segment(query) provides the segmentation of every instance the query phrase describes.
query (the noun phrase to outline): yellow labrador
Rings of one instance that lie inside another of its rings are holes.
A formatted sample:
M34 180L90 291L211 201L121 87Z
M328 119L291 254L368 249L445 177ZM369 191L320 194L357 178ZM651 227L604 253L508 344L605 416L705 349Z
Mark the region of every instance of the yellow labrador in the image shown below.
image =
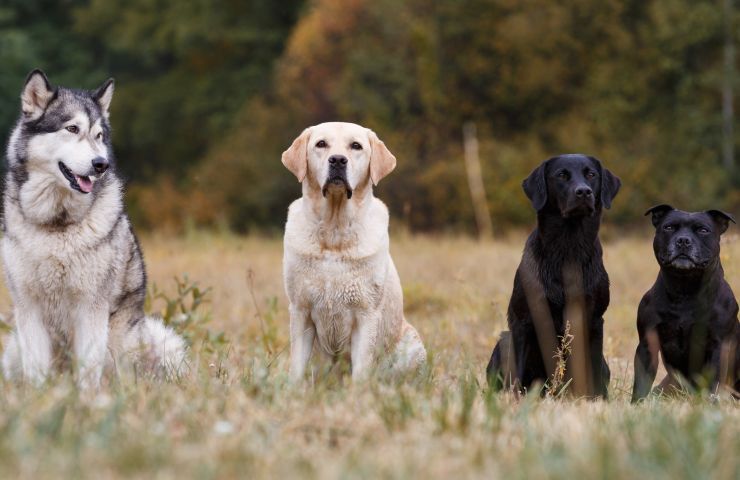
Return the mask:
M385 205L373 195L372 187L395 168L396 159L373 131L355 124L332 122L313 126L303 131L282 155L282 163L302 182L302 197L293 202L289 209L284 240L284 282L290 305L290 329L291 345L290 376L293 381L302 381L316 339L322 356L333 361L341 354L350 352L353 381L362 378L382 359L382 367L400 373L413 371L426 361L426 351L417 332L404 318L402 291L399 277L389 252L388 211Z

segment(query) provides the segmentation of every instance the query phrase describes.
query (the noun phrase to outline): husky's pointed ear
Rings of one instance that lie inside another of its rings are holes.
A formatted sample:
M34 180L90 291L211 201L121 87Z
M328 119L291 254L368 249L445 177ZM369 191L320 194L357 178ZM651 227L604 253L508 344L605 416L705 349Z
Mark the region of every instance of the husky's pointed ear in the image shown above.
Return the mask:
M27 77L24 88L21 95L23 116L28 120L35 120L42 116L42 115L55 96L57 91L49 82L45 74L41 70L35 69Z
M547 167L551 161L558 157L552 157L542 163L530 173L530 175L523 181L522 186L525 193L531 202L532 206L536 211L540 211L546 205L548 197L546 175Z
M372 151L370 161L370 174L373 185L377 185L379 181L395 169L397 162L395 157L372 130L368 130L368 135L370 142Z
M661 204L650 208L646 211L644 215L646 216L650 214L652 215L652 222L653 226L657 228L660 224L664 217L671 211L676 209L670 205L666 204Z
M109 117L109 109L114 91L114 78L109 78L97 89L92 94L93 98L100 107L106 119Z
M707 210L705 213L709 214L712 218L715 223L719 228L721 234L725 233L729 226L729 222L736 223L736 222L732 215L722 211L712 209L714 210Z
M610 209L612 201L617 194L621 186L621 180L609 170L603 167L599 159L590 155L588 158L595 163L601 175L601 184L600 186L601 192L600 198L603 208Z
M303 182L306 176L308 168L308 162L307 143L310 135L311 127L307 128L295 139L287 150L283 152L281 158L283 165L295 175L299 182Z

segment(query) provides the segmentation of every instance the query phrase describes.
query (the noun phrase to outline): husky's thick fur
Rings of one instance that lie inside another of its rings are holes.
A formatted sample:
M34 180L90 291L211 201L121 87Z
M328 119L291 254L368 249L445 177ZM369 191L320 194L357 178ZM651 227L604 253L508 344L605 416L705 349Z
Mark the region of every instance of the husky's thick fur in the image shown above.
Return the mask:
M284 240L284 281L289 300L291 345L290 376L294 382L303 378L316 339L322 358L331 361L346 353L350 354L353 379L364 378L380 359L383 369L397 375L415 371L425 362L426 352L418 333L404 318L401 283L389 251L388 211L385 205L373 195L372 187L395 168L396 159L372 131L356 124L333 122L307 128L282 155L283 164L302 182L303 195L290 206Z
M6 377L41 383L54 371L76 365L79 384L83 387L99 386L104 368L136 363L138 370L166 376L178 373L185 363L184 341L159 320L145 316L143 309L146 289L146 274L141 250L123 206L121 181L116 174L111 142L109 110L114 88L112 78L92 92L51 86L44 74L37 70L29 75L22 93L22 113L11 135L7 151L7 172L4 196L2 255L8 287L13 300L15 329L5 343L2 364Z

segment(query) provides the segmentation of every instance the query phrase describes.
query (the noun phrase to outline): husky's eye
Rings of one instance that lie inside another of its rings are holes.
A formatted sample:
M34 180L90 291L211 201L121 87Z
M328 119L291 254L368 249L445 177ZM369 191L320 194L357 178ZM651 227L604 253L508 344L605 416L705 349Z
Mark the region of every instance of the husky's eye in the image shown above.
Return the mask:
M324 140L321 140L317 142L316 145L317 148L324 148L328 145L327 144Z
M354 150L361 150L363 149L362 145L357 142L352 142L351 144L351 148Z
M102 132L100 132L95 136L96 140L101 140L103 135Z
M75 134L79 133L79 129L78 127L74 125L71 125L64 128L71 133Z

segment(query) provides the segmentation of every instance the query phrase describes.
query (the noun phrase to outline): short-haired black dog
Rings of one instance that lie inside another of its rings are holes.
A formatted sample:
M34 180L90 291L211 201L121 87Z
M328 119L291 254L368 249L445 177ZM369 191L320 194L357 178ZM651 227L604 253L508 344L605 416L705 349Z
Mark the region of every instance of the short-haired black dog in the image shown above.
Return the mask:
M581 317L580 325L575 325L574 340L582 342L581 359L572 357L568 365L568 374L574 379L579 371L585 384L579 394L606 397L610 373L603 355L603 315L609 303L609 280L602 261L602 248L598 237L602 208L609 208L621 185L619 178L603 167L598 159L580 154L569 154L550 158L533 171L523 183L523 189L537 213L537 227L529 236L514 282L513 291L508 309L508 325L511 331L504 333L494 349L487 370L489 384L494 388L512 384L517 388L529 389L534 382L545 383L553 374L554 356L558 347L558 338L564 335L566 319Z
M694 387L700 386L702 377L708 381L705 385L714 391L721 381L740 391L740 324L738 320L738 305L729 284L725 280L720 258L720 237L734 220L729 214L716 210L701 212L688 212L677 210L668 205L659 205L645 212L652 215L652 222L656 229L653 246L660 269L656 282L643 297L638 309L637 324L639 341L634 360L635 378L632 401L637 401L645 397L650 391L657 372L659 351L669 372L669 377L679 374Z

